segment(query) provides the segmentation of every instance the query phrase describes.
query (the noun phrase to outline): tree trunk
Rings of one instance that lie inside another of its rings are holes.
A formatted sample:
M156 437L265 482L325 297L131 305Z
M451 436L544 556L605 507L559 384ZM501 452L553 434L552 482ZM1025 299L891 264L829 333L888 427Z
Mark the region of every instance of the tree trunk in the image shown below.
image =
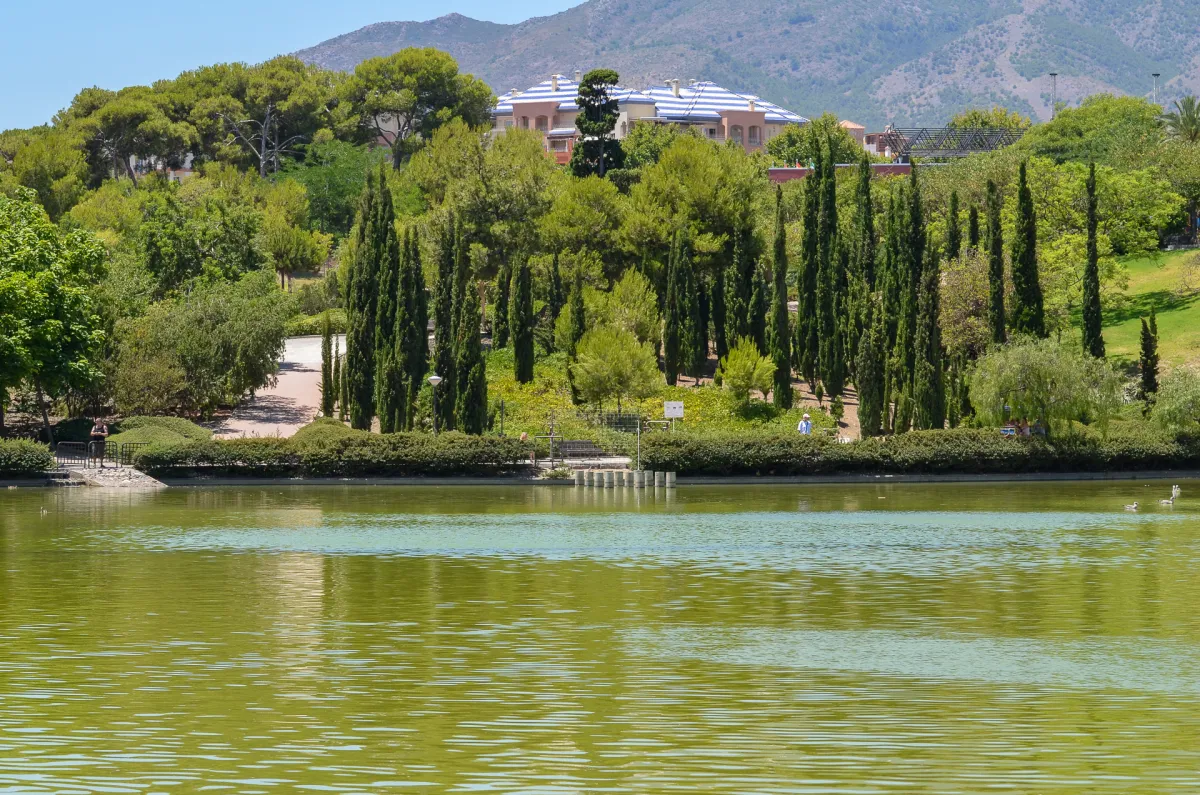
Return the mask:
M48 444L53 447L54 442L48 414L48 410L45 402L42 388L39 382L36 386L36 399L41 410L45 432Z

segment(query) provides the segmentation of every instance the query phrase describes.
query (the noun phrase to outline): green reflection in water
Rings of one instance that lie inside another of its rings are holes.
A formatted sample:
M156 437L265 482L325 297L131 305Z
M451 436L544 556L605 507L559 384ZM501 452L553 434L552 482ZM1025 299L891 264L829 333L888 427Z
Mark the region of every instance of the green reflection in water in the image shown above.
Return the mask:
M1184 497L1171 510L1156 507L1168 485L1132 483L683 488L674 493L562 488L255 488L112 495L82 490L0 492L0 792L286 792L307 788L331 791L677 792L1195 792L1200 786L1200 510L1200 483L1184 483ZM1135 516L1120 509L1135 498L1151 508Z

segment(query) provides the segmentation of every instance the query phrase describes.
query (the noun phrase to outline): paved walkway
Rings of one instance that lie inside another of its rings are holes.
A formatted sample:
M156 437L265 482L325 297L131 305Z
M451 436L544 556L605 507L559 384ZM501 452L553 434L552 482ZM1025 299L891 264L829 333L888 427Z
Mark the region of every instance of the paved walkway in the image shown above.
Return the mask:
M320 404L321 358L321 336L307 336L287 339L276 385L259 391L254 399L246 401L235 409L229 417L213 429L215 437L289 437L316 417ZM344 339L339 339L344 350Z

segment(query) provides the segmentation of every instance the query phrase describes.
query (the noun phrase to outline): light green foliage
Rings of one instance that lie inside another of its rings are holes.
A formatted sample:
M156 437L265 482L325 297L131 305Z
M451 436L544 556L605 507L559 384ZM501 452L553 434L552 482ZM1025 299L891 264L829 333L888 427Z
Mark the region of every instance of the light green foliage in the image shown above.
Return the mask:
M599 325L608 326L632 333L640 343L655 343L660 337L661 323L656 296L648 279L637 271L631 269L615 284L610 292L585 291L585 298L592 296L592 302L586 315L588 323L593 327Z
M961 129L989 128L1028 129L1032 123L1030 119L1015 111L1011 111L999 105L993 105L990 109L971 108L957 114L949 121L948 126Z
M304 162L290 161L282 173L285 178L291 179L305 186L309 203L309 213L314 228L322 232L339 236L347 235L352 227L365 172L376 167L382 155L382 150L371 150L365 145L358 146L342 141L331 140L306 146Z
M1137 168L1162 140L1161 109L1143 98L1097 94L1084 99L1078 108L1063 108L1052 121L1035 126L1023 137L1019 148L1030 153L1050 158L1057 162L1072 161L1083 163L1093 161L1098 164L1123 168Z
M84 193L89 170L78 137L64 130L41 126L31 130L16 130L0 133L0 194L15 197L18 185L34 190L40 203L54 222L75 205Z
M975 364L970 375L970 398L980 420L988 425L999 425L1009 418L1040 422L1047 429L1066 430L1073 421L1092 421L1103 428L1118 411L1122 402L1122 380L1119 374L1103 360L1086 355L1075 342L1019 337L1006 345L995 348Z
M1200 422L1200 373L1189 367L1179 367L1170 372L1159 384L1152 416L1155 422L1170 430L1195 430Z
M552 203L539 222L542 243L548 250L578 252L584 250L595 252L603 264L605 276L610 279L618 278L622 259L618 244L618 237L625 210L625 201L612 182L593 175L582 178L572 178L562 175L551 182Z
M576 387L584 401L601 409L606 400L615 400L619 412L625 398L639 399L647 397L657 390L662 381L653 349L649 344L639 342L633 334L621 329L600 326L586 333L580 341L575 362L570 366Z
M1188 95L1174 102L1173 109L1163 114L1162 119L1167 134L1174 139L1191 144L1200 143L1200 106L1195 95Z
M718 369L718 380L740 405L749 406L751 393L756 391L765 396L773 387L775 372L775 366L770 357L761 355L752 339L741 337L734 345L726 356L720 361Z
M685 129L676 124L635 123L620 144L625 153L625 168L636 169L653 165L658 162L664 152L679 136L693 134L689 128Z
M122 419L116 429L120 432L112 433L108 438L109 442L118 444L127 443L174 443L190 441L205 441L212 438L212 431L196 424L184 418L164 416L146 416L134 415Z
M779 134L767 141L766 148L776 166L797 165L804 167L817 159L819 148L827 142L833 161L837 164L855 164L863 158L863 148L849 132L840 126L836 114L826 113L804 126L788 124Z

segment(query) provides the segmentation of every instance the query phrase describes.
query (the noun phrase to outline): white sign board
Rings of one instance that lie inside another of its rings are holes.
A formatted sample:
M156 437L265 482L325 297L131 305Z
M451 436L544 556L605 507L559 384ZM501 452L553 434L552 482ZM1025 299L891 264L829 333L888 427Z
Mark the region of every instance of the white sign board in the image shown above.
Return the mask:
M682 401L664 401L664 417L668 419L682 419L684 416L684 405Z

